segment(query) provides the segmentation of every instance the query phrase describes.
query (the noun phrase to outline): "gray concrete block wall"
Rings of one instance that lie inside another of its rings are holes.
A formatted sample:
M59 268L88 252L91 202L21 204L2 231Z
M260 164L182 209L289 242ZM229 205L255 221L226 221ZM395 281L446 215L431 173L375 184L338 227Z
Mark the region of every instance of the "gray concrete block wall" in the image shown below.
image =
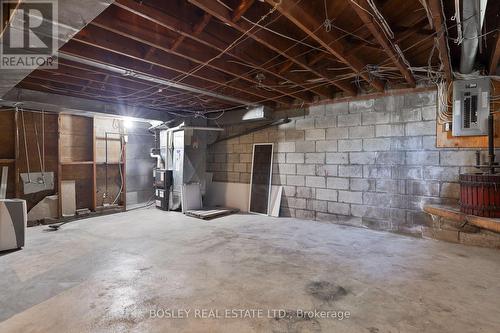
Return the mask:
M456 203L458 198L458 174L467 171L475 161L475 150L451 148L447 149L436 148L436 92L423 92L404 95L315 106L306 111L292 110L280 113L291 117L291 123L267 129L217 144L209 149L208 171L213 172L215 181L248 183L250 179L252 143L274 142L273 184L285 186L280 215L354 225L385 230L419 233L426 219L421 207L426 203ZM231 126L231 133L244 130L243 126Z

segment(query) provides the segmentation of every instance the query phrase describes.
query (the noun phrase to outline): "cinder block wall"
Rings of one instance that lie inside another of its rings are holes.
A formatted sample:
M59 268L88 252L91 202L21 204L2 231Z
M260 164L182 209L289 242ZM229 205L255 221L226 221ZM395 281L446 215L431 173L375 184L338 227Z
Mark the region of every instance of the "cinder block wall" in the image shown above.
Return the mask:
M436 123L437 105L435 92L425 92L316 106L303 110L292 110L276 113L275 117L289 116L293 120L288 124L263 130L216 144L209 149L207 170L214 173L214 181L248 183L250 179L252 143L274 142L273 184L285 186L280 215L313 220L321 220L385 230L418 233L425 222L425 215L421 209L424 203L456 203L459 193L458 176L460 172L470 171L475 159L475 150L436 149ZM257 124L229 126L225 135L237 133ZM218 120L219 124L224 124L224 120Z

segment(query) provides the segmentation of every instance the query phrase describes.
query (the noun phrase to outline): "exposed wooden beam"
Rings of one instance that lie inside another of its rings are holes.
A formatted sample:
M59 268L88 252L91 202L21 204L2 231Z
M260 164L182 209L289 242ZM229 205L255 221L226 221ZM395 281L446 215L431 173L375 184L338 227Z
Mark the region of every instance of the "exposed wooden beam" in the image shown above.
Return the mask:
M200 21L196 24L195 25L192 30L192 35L197 36L199 35L210 21L212 17L209 13L205 13ZM186 37L186 36L181 34L174 42L171 47L171 50L175 51Z
M368 48L374 51L379 52L384 52L384 50L377 45L375 44L370 44L363 41L356 41L353 37L352 39L346 38L349 42L349 46L346 47L345 52L346 53L353 53L363 48Z
M311 57L309 61L308 60L308 65L311 66L312 66L319 62L327 57L327 53L325 52L318 52L318 53Z
M434 28L437 34L437 45L441 62L444 68L445 77L448 82L452 82L453 78L450 57L449 49L447 39L448 34L443 17L443 10L440 0L425 0L428 8L431 14L432 19Z
M278 71L279 74L282 74L288 71L294 64L294 62L290 60L288 60L288 61L284 63L280 69Z
M333 30L329 32L321 28L321 22L312 15L308 9L306 9L300 4L293 0L279 0L277 8L281 14L286 17L306 34L337 58L352 69L355 73L359 75L378 91L384 91L384 83L381 81L372 77L365 70L365 64L353 54L347 54L345 51L346 47L340 39L338 35ZM276 5L275 0L265 0L272 6Z
M379 23L378 24L376 16L366 0L350 0L351 6L358 16L370 31L373 36L382 47L391 60L401 73L408 84L412 87L416 87L416 82L411 71L403 58L404 54L398 52L393 41L390 40L382 30Z
M241 0L239 5L238 6L234 11L232 17L232 21L235 22L239 21L240 19L249 8L253 5L254 1L255 0Z
M93 21L86 29L92 31L92 35L100 36L99 31L91 28L93 26L105 29L101 32L107 31L152 47L152 48L166 52L174 56L182 58L194 63L213 69L247 82L251 85L247 88L248 92L259 95L264 99L280 101L286 104L291 102L280 95L284 95L292 98L296 98L292 93L276 88L270 88L273 92L265 90L258 90L254 88L258 83L257 81L244 75L248 70L248 68L237 64L224 61L224 58L217 57L218 53L211 50L199 50L194 48L181 52L182 50L173 51L167 47L163 47L169 42L166 38L152 30L145 29L137 25L133 25L120 20L107 20L99 18ZM148 51L147 59L153 55ZM271 86L276 86L277 82L272 82ZM105 39L104 37L99 39Z
M428 25L427 17L423 16L420 20L416 21L411 28L405 28L401 32L401 28L399 28L399 34L397 31L397 36L395 40L396 43L399 43L405 40L412 35L416 33L419 33L427 36L433 33L434 32L433 30L429 31L423 31L422 29L426 26Z
M231 19L231 12L217 1L207 0L188 0L189 2L216 17L223 22L242 33L247 33L249 37L277 53L292 61L299 66L307 70L320 78L324 79L326 83L336 86L342 90L348 95L352 96L356 94L356 90L351 84L333 79L322 73L308 66L304 56L300 56L301 52L296 48L291 47L289 41L279 37L272 33L263 29L253 29L254 25L245 21L233 22ZM330 98L333 96L327 96ZM252 31L248 33L251 29Z
M228 71L224 73L214 66L210 65L192 72L196 65L204 62L192 57L185 57L172 51L165 47L151 43L151 39L158 41L158 35L152 38L149 30L146 31L142 28L136 25L121 25L117 28L118 21L113 21L113 28L108 27L104 30L103 20L99 18L90 24L76 36L72 40L88 45L97 47L101 49L123 55L137 62L143 62L177 71L184 78L189 77L196 78L211 82L218 83L227 89L236 90L241 94L252 96L254 101L269 100L275 100L283 104L289 104L292 100L263 89L259 89L236 81L229 84L226 83L232 79L235 74ZM154 53L148 52L145 58L144 45L155 47ZM127 27L133 29L133 31L126 31ZM158 44L168 45L167 41ZM112 23L106 20L105 25ZM249 81L256 85L257 81ZM134 40L140 43L134 43L130 40ZM200 50L191 50L195 52ZM246 97L246 100L252 100Z
M199 49L205 47L220 52L226 49L227 46L218 38L203 31L196 36L191 33L191 28L183 21L179 18L145 5L131 0L116 0L114 6L129 13L147 20L152 23L178 33L196 43ZM255 54L250 51L240 52L236 52L236 50L230 50L225 53L237 61L251 65L255 69L275 77L280 80L285 81L289 81L302 88L303 92L295 92L294 94L298 98L307 102L313 101L309 95L309 91L315 94L326 97L331 97L325 87L307 87L301 77L287 74L279 74L269 66L264 67L259 64L267 60L260 60L260 54Z
M492 50L490 59L489 70L489 75L496 75L498 64L499 66L500 56L500 30L497 30L496 35L496 37L494 45L492 46Z

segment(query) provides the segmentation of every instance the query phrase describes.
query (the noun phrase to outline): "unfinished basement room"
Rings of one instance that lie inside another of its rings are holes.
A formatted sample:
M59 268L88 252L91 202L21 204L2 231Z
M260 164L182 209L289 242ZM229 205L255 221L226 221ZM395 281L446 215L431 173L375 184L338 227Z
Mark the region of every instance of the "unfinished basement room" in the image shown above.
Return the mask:
M134 332L265 333L500 333L500 0L0 0L0 333Z

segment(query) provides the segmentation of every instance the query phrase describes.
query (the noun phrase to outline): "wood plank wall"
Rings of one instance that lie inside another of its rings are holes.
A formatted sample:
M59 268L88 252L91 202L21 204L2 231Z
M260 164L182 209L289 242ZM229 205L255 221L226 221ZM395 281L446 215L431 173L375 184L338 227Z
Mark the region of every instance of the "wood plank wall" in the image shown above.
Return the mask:
M29 210L46 196L55 194L60 191L59 180L75 180L77 209L86 208L93 210L105 204L111 204L118 194L123 181L125 182L125 162L125 157L120 158L120 135L112 133L124 133L123 122L115 118L95 118L62 114L43 113L45 145L42 141L42 113L28 111L18 112L16 125L16 113L12 110L0 109L0 167L5 165L9 166L9 171L7 193L8 198L18 197L27 200ZM18 174L28 172L28 161L30 172L41 172L38 146L41 154L45 153L45 172L54 172L54 190L25 195L23 191L23 185L20 179L16 182ZM125 183L123 193L117 202L120 206L125 206ZM106 132L108 132L108 143L107 147L108 163L106 163ZM26 133L26 146L24 142L24 133ZM18 136L16 140L16 131Z

